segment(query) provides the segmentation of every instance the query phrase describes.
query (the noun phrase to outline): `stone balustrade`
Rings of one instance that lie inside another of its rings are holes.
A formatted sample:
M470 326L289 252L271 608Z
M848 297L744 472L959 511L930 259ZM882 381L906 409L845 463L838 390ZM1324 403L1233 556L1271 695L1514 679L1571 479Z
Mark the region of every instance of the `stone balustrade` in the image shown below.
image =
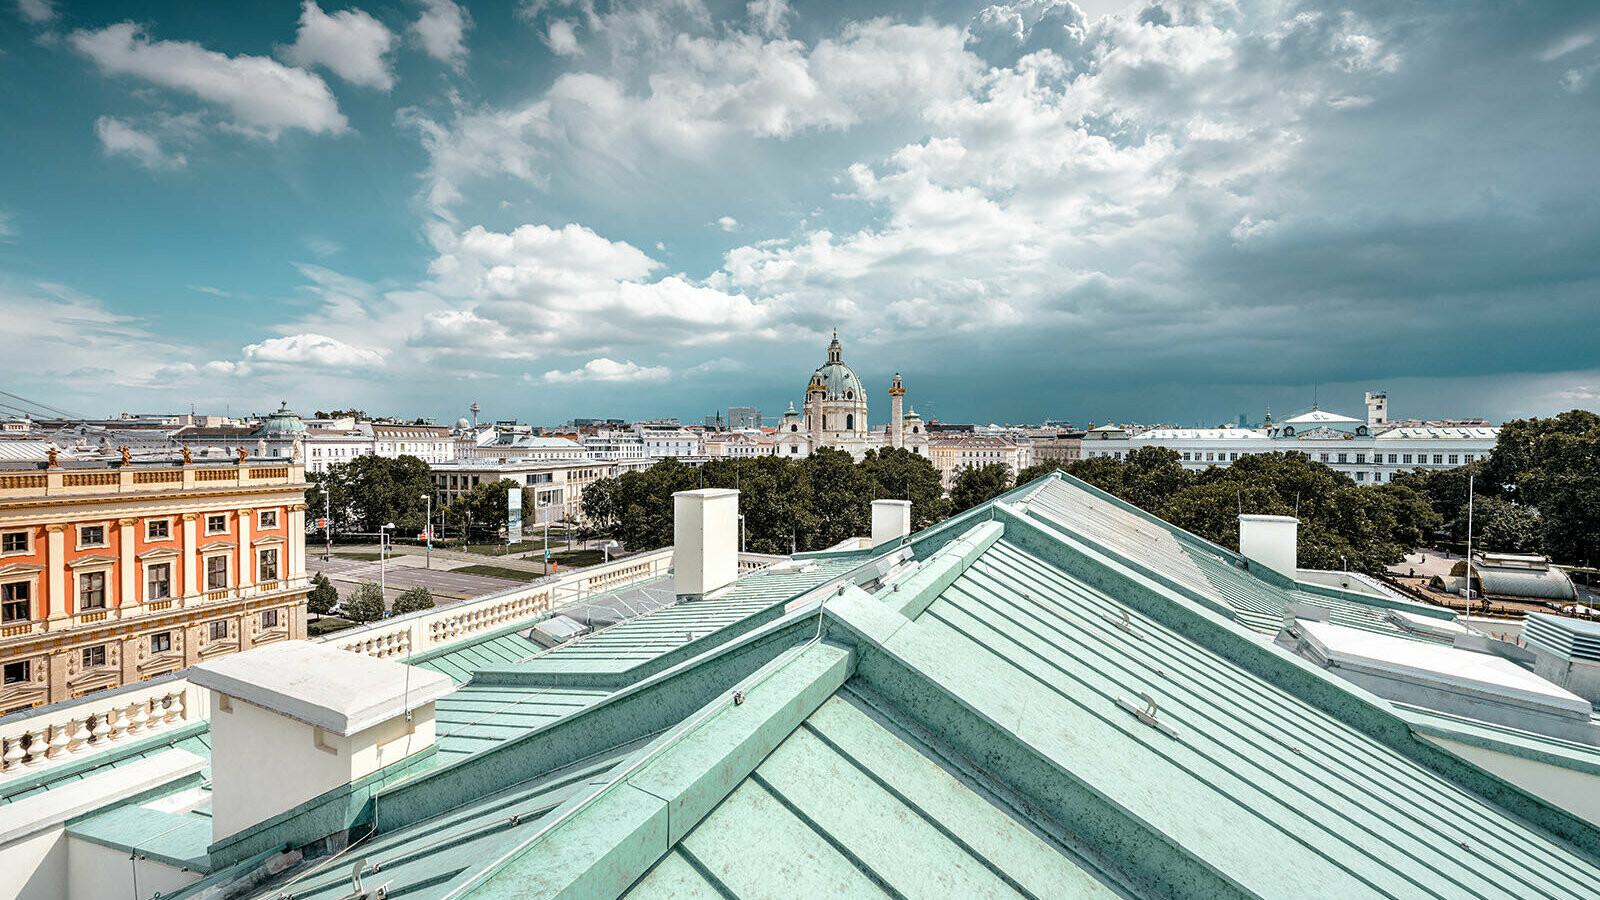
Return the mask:
M23 497L121 494L166 491L203 484L209 488L221 486L244 487L304 482L304 466L298 463L280 465L215 465L112 466L105 468L81 469L58 468L0 474L0 498Z
M0 792L7 778L21 776L172 727L205 719L209 713L206 691L180 677L159 678L45 707L0 725Z
M421 611L338 632L321 638L345 650L383 658L404 658L412 654L425 653L456 642L522 622L530 623L562 607L594 595L664 575L670 570L673 551L669 548L549 576L527 585L435 609Z

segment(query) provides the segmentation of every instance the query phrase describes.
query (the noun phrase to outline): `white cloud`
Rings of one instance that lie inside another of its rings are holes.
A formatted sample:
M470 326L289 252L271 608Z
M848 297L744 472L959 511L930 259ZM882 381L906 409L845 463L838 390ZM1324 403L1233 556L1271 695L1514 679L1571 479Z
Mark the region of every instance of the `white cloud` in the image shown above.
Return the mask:
M170 153L163 149L159 141L153 136L138 130L124 120L110 116L102 116L95 122L95 131L107 156L121 154L129 156L145 168L154 170L183 168L187 163L187 158L181 153Z
M629 361L619 362L603 357L590 360L580 368L568 371L552 370L544 373L543 381L547 383L565 383L599 381L604 382L623 382L661 380L666 378L671 374L665 366L641 366Z
M290 64L308 69L321 64L349 83L388 91L394 86L395 80L389 55L396 43L396 36L372 15L357 9L325 13L314 0L304 0L295 43L279 48L279 56Z
M747 13L758 33L771 37L781 37L787 34L787 18L794 15L786 0L750 0L747 4Z
M547 27L544 38L544 42L551 52L559 56L575 56L581 54L581 48L577 37L575 24L568 20L556 19L551 21Z
M270 339L243 347L240 364L245 366L268 365L335 369L366 369L382 367L384 363L384 353L369 347L355 346L321 334L305 333Z
M718 226L725 232L733 232L739 228L739 222L734 217L728 216L722 216L717 221Z
M16 0L16 5L19 13L23 19L31 24L40 25L53 21L57 15L53 0Z
M94 61L104 74L131 76L162 87L189 93L228 112L235 127L242 131L274 140L283 130L298 128L314 133L341 133L348 125L326 83L317 75L262 57L244 55L229 57L192 42L149 40L141 28L133 23L120 23L95 31L77 31L70 37L74 47Z
M4 209L0 209L0 240L8 240L18 236L20 232L15 222L14 216Z
M0 284L0 319L8 323L7 365L13 381L48 386L54 395L60 393L92 398L112 387L144 388L162 385L158 375L166 360L193 358L197 351L155 333L138 318L113 312L103 301L57 283L40 283L23 286Z
M465 35L473 26L472 18L465 9L451 0L421 0L424 8L418 19L410 28L424 52L433 58L446 63L459 70L464 67L467 55Z

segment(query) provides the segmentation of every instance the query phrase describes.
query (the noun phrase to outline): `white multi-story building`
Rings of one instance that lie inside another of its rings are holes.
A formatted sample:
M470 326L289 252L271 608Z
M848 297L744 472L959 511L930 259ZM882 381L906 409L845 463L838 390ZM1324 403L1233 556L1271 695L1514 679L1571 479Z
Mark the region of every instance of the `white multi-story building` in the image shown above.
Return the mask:
M963 469L1003 463L1008 467L1013 478L1023 469L1032 464L1031 447L1009 438L971 435L956 437L934 437L928 444L928 457L940 474L945 491L951 489L957 476Z
M454 439L449 429L443 426L395 424L363 422L358 424L357 429L371 436L375 455L391 458L407 455L416 457L430 463L449 461L455 457Z
M706 455L700 434L679 427L638 424L634 429L643 441L645 455L650 458L685 457L696 457Z
M758 430L745 430L707 435L704 439L706 454L712 457L724 457L743 458L775 455L775 436Z
M1120 459L1136 447L1159 446L1178 452L1185 468L1201 469L1214 465L1228 465L1246 455L1276 452L1300 452L1364 484L1385 484L1398 473L1415 468L1451 468L1486 458L1496 445L1500 428L1481 422L1397 422L1389 418L1385 393L1367 393L1368 417L1365 421L1313 407L1308 411L1274 423L1269 415L1265 427L1205 429L1156 428L1131 436L1121 429L1106 428L1091 430L1083 442L1083 457L1108 456Z
M434 486L434 504L440 507L447 505L475 487L504 479L515 481L532 495L535 509L532 523L581 520L582 491L595 480L616 475L616 465L589 459L561 460L521 459L452 460L431 466Z
M617 460L646 459L647 455L645 442L642 436L630 431L603 429L596 434L584 437L582 441L585 451L594 459Z

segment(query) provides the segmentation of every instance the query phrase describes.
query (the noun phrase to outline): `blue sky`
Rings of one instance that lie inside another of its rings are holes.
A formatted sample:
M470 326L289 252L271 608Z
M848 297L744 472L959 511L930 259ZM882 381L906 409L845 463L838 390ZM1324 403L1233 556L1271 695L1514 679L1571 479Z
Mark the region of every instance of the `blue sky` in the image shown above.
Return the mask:
M1362 389L1387 388L1395 415L1512 417L1600 403L1600 166L1600 5L1477 2L971 3L600 2L163 4L0 1L0 314L6 318L5 390L90 414L138 410L354 407L452 420L476 399L490 416L549 422L580 416L702 415L732 404L778 412L799 394L836 326L882 417L889 376L903 372L918 412L952 421L1221 421L1308 406L1315 385L1324 406L1359 411Z

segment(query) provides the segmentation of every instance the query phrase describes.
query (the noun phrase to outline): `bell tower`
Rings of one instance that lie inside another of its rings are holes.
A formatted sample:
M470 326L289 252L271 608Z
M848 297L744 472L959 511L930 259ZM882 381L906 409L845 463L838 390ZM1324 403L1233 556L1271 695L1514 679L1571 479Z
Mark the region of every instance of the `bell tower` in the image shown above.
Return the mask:
M895 372L889 392L891 401L890 443L893 448L901 448L904 444L904 425L902 412L903 398L905 393L900 374Z

